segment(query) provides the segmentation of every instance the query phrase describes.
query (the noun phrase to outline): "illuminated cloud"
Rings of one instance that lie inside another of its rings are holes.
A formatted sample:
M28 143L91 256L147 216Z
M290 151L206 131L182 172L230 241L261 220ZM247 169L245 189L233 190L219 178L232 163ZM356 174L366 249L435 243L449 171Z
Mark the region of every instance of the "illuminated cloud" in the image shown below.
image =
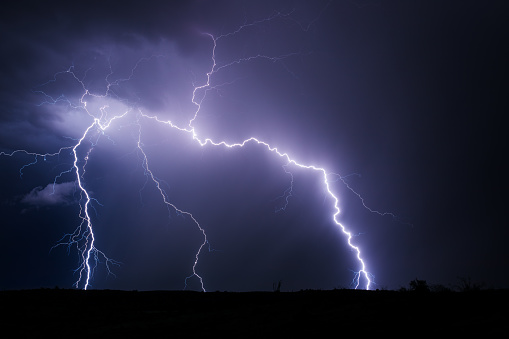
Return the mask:
M74 182L65 182L63 183L51 183L44 187L36 187L21 199L21 202L30 205L38 207L47 206L66 205L70 204L74 202L73 194L76 190Z

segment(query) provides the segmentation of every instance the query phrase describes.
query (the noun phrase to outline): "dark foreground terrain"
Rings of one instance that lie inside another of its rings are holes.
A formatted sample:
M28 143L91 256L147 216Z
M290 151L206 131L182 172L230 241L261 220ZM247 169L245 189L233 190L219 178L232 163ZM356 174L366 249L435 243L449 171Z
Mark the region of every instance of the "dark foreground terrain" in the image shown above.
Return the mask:
M415 292L336 290L329 291L267 292L234 293L230 292L193 292L159 291L142 292L132 291L40 289L42 290L0 291L0 302L2 307L1 328L1 337L63 337L67 338L86 337L193 337L204 336L238 337L283 336L296 335L317 338L386 333L414 336L429 334L480 335L485 337L491 334L507 334L509 330L508 308L509 290L487 290L468 293L464 292L422 293Z

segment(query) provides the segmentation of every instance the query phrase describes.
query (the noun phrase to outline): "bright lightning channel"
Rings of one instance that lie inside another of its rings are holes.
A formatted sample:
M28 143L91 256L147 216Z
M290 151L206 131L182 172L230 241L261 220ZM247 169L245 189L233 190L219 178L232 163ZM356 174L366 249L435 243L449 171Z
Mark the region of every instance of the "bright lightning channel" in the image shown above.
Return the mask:
M131 109L108 118L108 105L100 107L100 113L97 117L87 107L87 97L100 98L111 97L110 88L132 78L140 62L147 62L150 58L140 59L131 71L129 77L111 82L107 79L114 73L110 66L110 72L106 77L107 84L105 93L101 95L91 93L86 87L84 81L77 76L73 65L64 71L56 73L53 79L45 83L56 82L59 75L69 74L83 87L83 93L79 100L79 105L73 105L64 95L54 98L40 90L36 90L47 99L41 104L55 104L61 102L67 103L71 108L84 110L93 120L74 146L62 147L57 152L44 154L29 152L25 150L17 150L11 153L0 152L0 155L13 156L18 153L23 153L34 157L34 161L23 166L20 170L20 178L25 168L36 164L39 158L45 160L49 157L58 156L66 150L73 158L72 167L56 176L54 180L54 186L63 174L74 173L76 186L81 196L79 217L81 222L74 232L64 235L53 248L58 246L77 247L81 257L81 263L75 271L78 277L74 287L86 289L91 286L91 279L98 263L104 259L109 274L111 265L119 265L120 263L107 257L104 253L96 248L92 220L89 213L92 202L96 201L87 189L84 176L89 157L99 139L114 121L135 114L138 130L137 149L140 155L145 176L154 183L161 196L164 203L178 213L191 219L203 236L203 241L196 252L191 274L185 278L185 289L190 278L198 278L202 290L206 291L203 279L196 270L202 250L208 243L206 232L192 213L182 210L169 200L160 180L154 174L149 166L149 161L142 142L141 119L150 119L187 134L202 147L209 145L216 147L242 148L249 143L254 143L285 160L283 170L292 177L291 184L284 194L284 206L278 210L284 210L292 193L293 177L289 167L294 166L319 173L327 193L334 203L333 212L331 216L332 221L346 237L348 246L355 252L360 269L354 273L353 284L356 289L360 287L362 277L366 282L363 288L369 289L372 283L372 276L368 271L359 247L353 243L353 235L338 219L340 212L338 198L331 189L331 183L340 180L362 201L363 206L371 212L382 215L393 214L379 212L366 206L362 197L352 189L342 177L321 167L298 162L288 154L260 139L252 137L237 143L230 143L200 137L193 126L194 121L198 118L202 103L208 90L212 89L211 79L214 74L233 65L248 62L255 59L261 59L276 62L297 54L291 53L277 56L257 55L237 60L218 66L216 62L216 50L218 41L259 23L291 15L278 12L269 18L242 25L235 31L216 37L208 33L203 33L210 38L213 44L211 56L212 66L206 76L206 83L194 87L191 100L197 108L187 126L182 127L167 120L162 120L158 116L146 114L139 109L135 112ZM202 92L201 99L198 99L198 92Z

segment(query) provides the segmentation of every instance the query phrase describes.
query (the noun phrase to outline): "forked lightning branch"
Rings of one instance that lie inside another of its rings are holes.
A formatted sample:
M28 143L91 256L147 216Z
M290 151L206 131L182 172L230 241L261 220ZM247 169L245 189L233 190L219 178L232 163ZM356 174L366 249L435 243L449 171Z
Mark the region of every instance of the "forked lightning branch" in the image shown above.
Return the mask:
M99 99L118 100L117 96L112 94L112 89L130 81L132 76L138 72L141 63L150 62L151 58L140 59L132 68L130 76L114 81L108 81L113 73L110 66L110 73L104 78L107 84L105 92L98 94L88 89L83 77L79 77L73 65L64 71L56 73L46 84L57 82L61 76L71 77L81 90L81 94L75 102L64 96L53 97L44 90L44 84L37 87L36 92L44 98L40 105L63 105L88 115L90 123L73 146L66 146L54 152L42 153L35 153L28 150L18 150L0 153L0 155L13 157L19 154L31 155L35 160L24 165L20 170L20 177L26 167L37 165L38 161L58 156L64 152L71 154L73 158L72 166L55 177L55 185L64 174L73 176L80 196L80 204L79 217L81 221L73 231L63 236L54 247L65 246L70 250L78 250L81 264L76 268L77 279L74 287L85 289L90 287L94 271L99 264L106 265L108 272L112 273L113 266L120 263L110 258L104 252L96 248L96 239L91 213L93 198L87 186L85 176L88 162L94 160L90 155L101 136L106 135L110 126L126 119L138 126L136 147L148 183L152 183L160 194L162 200L167 206L190 220L200 232L202 239L196 251L193 264L190 268L190 276L183 277L185 289L190 279L197 279L203 291L206 291L206 282L197 269L201 253L208 245L206 230L195 217L192 212L183 210L171 201L163 185L151 168L151 160L144 148L142 128L143 122L149 120L165 126L173 131L184 134L195 141L196 147L210 146L226 148L242 148L248 144L253 144L282 159L284 164L281 170L292 176L291 186L293 183L292 168L300 168L308 170L310 175L317 175L321 177L323 187L334 203L330 216L331 225L339 228L344 236L344 241L355 253L358 266L354 271L353 284L355 288L369 289L372 282L372 277L368 270L360 248L355 243L351 231L339 221L338 217L340 212L338 198L332 187L332 183L337 182L339 178L362 202L369 211L382 215L391 213L382 213L368 208L360 196L337 174L317 165L298 163L291 155L264 141L254 137L235 143L201 137L193 125L196 120L200 118L200 111L208 91L212 88L211 81L214 75L234 65L260 60L270 62L277 62L286 58L291 58L299 53L293 52L282 55L265 55L259 54L235 60L219 66L216 61L216 51L220 42L242 32L259 23L285 16L279 13L266 19L243 25L233 32L217 36L206 33L212 44L210 59L210 68L206 75L206 82L194 87L188 98L196 109L191 114L187 125L183 126L149 113L134 105L118 112L114 112L106 105L92 111L88 102L90 98ZM291 203L289 198L293 189L290 185L283 195L286 204Z

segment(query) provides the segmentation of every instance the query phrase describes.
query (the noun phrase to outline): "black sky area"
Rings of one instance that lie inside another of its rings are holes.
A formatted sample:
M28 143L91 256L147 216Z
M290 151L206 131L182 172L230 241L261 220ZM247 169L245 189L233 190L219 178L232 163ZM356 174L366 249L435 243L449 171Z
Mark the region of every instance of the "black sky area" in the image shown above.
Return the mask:
M92 120L79 105L85 88L89 90L87 108L99 113L104 105L112 116L131 109L133 113L112 123L96 140L82 179L94 199L91 210L97 248L119 263L108 275L103 261L99 263L89 287L99 289L182 289L204 237L188 218L165 205L154 183L146 175L136 141L140 132L151 170L160 179L171 203L192 214L206 231L209 243L201 253L196 269L208 291L271 290L274 282L282 281L282 290L350 288L359 264L343 233L333 221L334 205L318 172L285 165L284 159L251 142L242 148L202 147L188 135L152 119L135 120L136 111L185 127L198 107L192 103L193 87L205 85L212 66L213 41L207 33L216 37L216 68L193 126L201 137L235 144L253 136L270 144L302 164L319 166L339 176L329 176L332 190L339 200L339 220L354 236L351 241L359 247L376 288L396 289L417 278L444 285L456 284L459 276L495 288L509 288L507 200L507 103L509 7L506 1L228 1L26 2L21 1L0 10L0 216L0 289L72 287L78 278L79 256L75 247L53 246L79 225L80 196L71 169L73 161L70 152L37 158L16 150L52 154L76 144ZM284 195L293 180L292 193L284 210ZM94 99L115 82L108 98ZM200 290L196 277L188 281L188 289Z

